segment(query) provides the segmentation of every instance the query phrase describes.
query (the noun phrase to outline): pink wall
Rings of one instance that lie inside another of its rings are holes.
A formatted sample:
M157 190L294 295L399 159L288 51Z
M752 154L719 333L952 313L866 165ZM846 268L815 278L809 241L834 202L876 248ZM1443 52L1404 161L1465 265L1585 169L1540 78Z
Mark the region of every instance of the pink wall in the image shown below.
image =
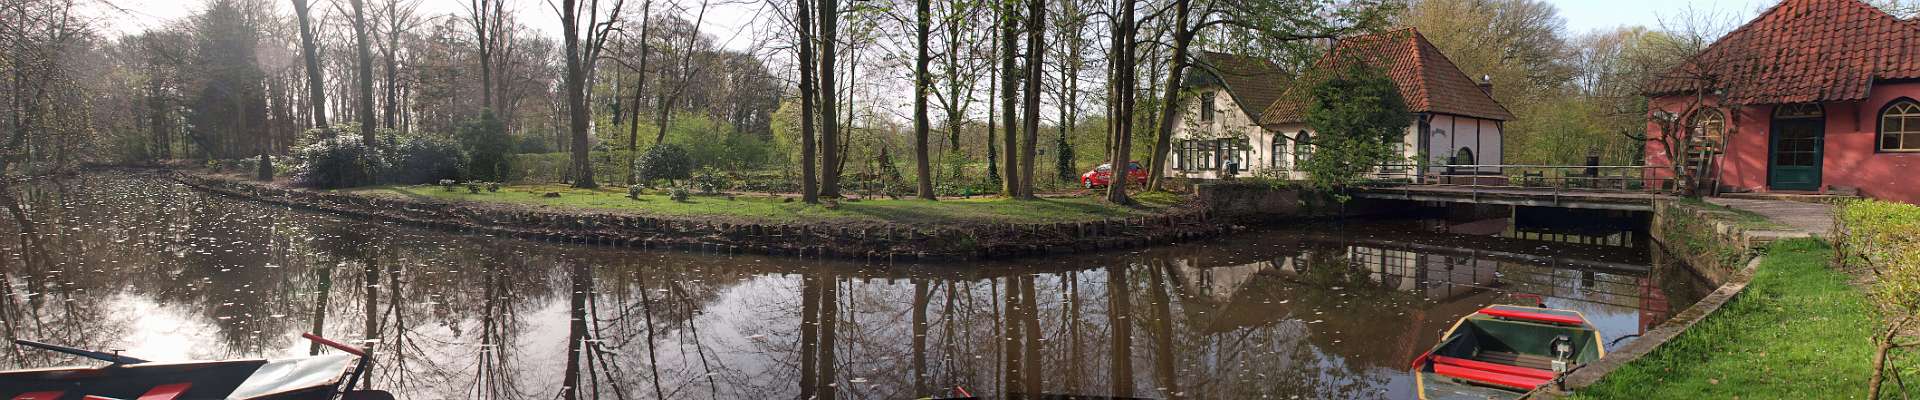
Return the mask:
M1920 82L1875 84L1868 99L1860 102L1832 102L1825 105L1826 115L1822 185L1827 188L1838 186L1859 188L1862 195L1867 197L1920 204L1920 153L1888 153L1875 151L1880 109L1902 97L1920 100ZM1730 126L1736 127L1727 140L1727 149L1722 161L1722 185L1759 192L1768 192L1767 173L1772 105L1739 106L1731 115ZM1669 166L1662 143L1651 141L1646 144L1647 166ZM1685 97L1664 97L1650 101L1654 110L1664 109L1673 112L1684 109ZM1650 123L1648 128L1651 135L1659 135L1659 125ZM1670 170L1660 169L1655 175L1661 177L1671 176Z

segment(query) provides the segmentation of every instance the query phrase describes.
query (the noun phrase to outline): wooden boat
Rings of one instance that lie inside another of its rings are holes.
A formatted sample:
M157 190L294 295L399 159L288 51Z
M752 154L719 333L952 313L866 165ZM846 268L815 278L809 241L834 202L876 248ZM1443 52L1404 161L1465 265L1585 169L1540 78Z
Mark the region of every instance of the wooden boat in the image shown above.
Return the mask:
M1446 332L1439 344L1412 362L1416 390L1422 400L1467 399L1482 400L1520 397L1559 378L1564 374L1605 355L1604 343L1594 325L1577 311L1512 305L1492 305L1463 318Z
M364 349L343 344L311 334L302 334L308 339L344 352L308 357L276 360L254 359L219 361L151 362L131 357L16 339L18 345L106 361L108 365L93 367L63 367L0 372L0 399L25 400L155 400L194 399L323 400L391 400L393 396L384 392L353 389L373 360Z

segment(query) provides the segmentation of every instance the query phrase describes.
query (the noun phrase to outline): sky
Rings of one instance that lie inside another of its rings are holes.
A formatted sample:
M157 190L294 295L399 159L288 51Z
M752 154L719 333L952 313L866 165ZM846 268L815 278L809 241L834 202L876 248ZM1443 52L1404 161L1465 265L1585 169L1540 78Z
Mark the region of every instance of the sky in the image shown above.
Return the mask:
M1752 17L1779 0L1545 0L1557 7L1566 23L1568 33L1575 34L1635 25L1658 27L1663 19L1672 20L1688 8L1737 23ZM96 12L111 23L104 24L108 30L121 33L133 33L186 17L204 8L204 0L102 0L115 6L96 5ZM715 6L703 25L705 30L728 42L725 47L738 49L751 45L752 39L734 33L746 31L762 2L752 1L735 1L724 5ZM559 34L558 18L544 0L509 0L510 7L515 7L520 18L535 29L554 36ZM421 15L466 14L467 0L419 0ZM345 0L312 0L318 9L330 11L336 2L345 7ZM291 13L290 1L275 1L284 5L286 12Z

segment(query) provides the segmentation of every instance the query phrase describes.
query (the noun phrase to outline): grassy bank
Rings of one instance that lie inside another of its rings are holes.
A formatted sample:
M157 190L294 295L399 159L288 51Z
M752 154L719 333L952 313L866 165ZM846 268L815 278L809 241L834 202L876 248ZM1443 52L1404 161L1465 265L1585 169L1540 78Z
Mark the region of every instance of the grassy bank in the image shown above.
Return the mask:
M994 222L1072 222L1148 214L1182 201L1177 195L1155 193L1138 195L1136 206L1114 206L1092 195L1020 201L994 197L978 197L970 199L945 199L933 202L909 199L873 199L841 202L836 206L809 205L780 196L755 195L725 196L694 196L686 201L675 201L663 194L652 193L629 199L624 188L587 190L553 185L508 185L495 192L471 193L463 187L451 192L437 186L386 186L348 190L354 193L379 196L395 196L453 201L509 204L555 208L629 212L648 215L709 217L755 221L788 222L835 220L907 223ZM559 193L560 197L542 197L547 192Z
M1628 364L1574 397L1582 399L1692 399L1715 398L1766 399L1840 399L1864 397L1872 347L1869 339L1876 324L1863 290L1850 284L1850 276L1827 267L1833 249L1815 240L1794 240L1774 244L1748 289L1713 315L1645 357Z

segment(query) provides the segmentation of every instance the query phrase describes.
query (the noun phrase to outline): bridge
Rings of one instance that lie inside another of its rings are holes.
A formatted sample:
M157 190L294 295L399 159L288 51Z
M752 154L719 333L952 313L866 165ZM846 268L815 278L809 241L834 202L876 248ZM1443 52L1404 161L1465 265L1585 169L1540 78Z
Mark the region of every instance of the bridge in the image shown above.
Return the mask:
M1652 211L1654 202L1673 192L1673 178L1651 174L1662 167L1631 166L1469 165L1424 166L1385 166L1375 174L1376 183L1349 190L1352 197L1371 199L1612 210Z

